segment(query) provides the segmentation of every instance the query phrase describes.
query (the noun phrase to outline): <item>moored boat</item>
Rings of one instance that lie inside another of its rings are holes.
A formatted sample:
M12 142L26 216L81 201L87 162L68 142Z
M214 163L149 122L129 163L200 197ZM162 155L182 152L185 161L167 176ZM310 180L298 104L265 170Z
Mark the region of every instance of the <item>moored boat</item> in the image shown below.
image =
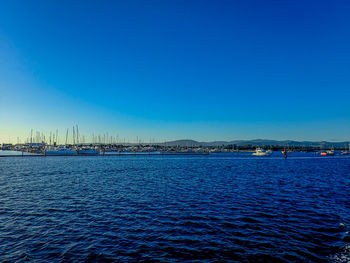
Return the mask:
M98 155L99 153L99 151L93 148L82 148L78 150L78 154L81 155Z
M49 147L49 148L45 150L45 155L75 155L78 153L75 150L69 149L63 146L60 146L56 147Z

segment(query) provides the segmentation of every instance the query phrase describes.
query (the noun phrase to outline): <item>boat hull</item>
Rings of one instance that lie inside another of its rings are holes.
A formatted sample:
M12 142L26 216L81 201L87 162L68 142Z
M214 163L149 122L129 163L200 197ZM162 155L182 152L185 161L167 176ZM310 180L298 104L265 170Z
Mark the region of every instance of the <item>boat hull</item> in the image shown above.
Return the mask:
M81 149L83 150L78 150L78 154L81 155L98 155L99 153L97 150L93 149Z
M50 151L46 151L45 154L48 155L77 155L77 152L73 150L48 150Z
M268 156L271 154L264 152L262 153L254 153L251 155L256 156Z

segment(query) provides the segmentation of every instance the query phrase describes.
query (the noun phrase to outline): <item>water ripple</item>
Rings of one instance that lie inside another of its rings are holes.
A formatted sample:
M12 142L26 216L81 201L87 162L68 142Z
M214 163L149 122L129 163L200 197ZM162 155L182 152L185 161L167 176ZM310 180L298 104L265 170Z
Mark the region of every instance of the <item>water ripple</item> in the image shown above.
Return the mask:
M92 157L32 158L0 159L0 262L101 262L131 261L150 262L220 262L224 261L241 262L350 262L350 195L350 158L290 158L286 160L278 158L262 159L245 156L241 158L229 158L225 156L165 157L151 156L141 157Z

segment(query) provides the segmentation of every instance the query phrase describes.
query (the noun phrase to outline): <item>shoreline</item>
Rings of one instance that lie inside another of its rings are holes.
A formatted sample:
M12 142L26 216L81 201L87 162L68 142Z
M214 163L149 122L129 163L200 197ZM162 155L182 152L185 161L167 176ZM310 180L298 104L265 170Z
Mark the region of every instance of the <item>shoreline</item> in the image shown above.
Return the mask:
M53 155L37 154L33 154L5 155L0 155L0 158L9 157L97 157L118 156L154 156L175 155L182 155L180 156L189 155L201 155L199 156L205 155L209 155L209 153L118 153L114 154L99 154L95 155L89 154L78 154L74 155L58 154Z

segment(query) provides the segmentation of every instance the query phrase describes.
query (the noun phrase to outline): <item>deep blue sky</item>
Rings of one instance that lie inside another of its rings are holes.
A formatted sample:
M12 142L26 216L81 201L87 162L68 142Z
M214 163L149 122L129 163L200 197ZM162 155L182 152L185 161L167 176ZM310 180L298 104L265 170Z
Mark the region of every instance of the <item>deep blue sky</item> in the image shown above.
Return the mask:
M137 136L145 140L152 138L160 140L169 139L191 138L199 140L222 140L259 138L325 140L350 140L350 1L105 1L20 1L10 0L0 2L0 139L28 136L31 128L44 132L58 129L63 133L66 128L78 123L84 134L108 132L131 141Z

